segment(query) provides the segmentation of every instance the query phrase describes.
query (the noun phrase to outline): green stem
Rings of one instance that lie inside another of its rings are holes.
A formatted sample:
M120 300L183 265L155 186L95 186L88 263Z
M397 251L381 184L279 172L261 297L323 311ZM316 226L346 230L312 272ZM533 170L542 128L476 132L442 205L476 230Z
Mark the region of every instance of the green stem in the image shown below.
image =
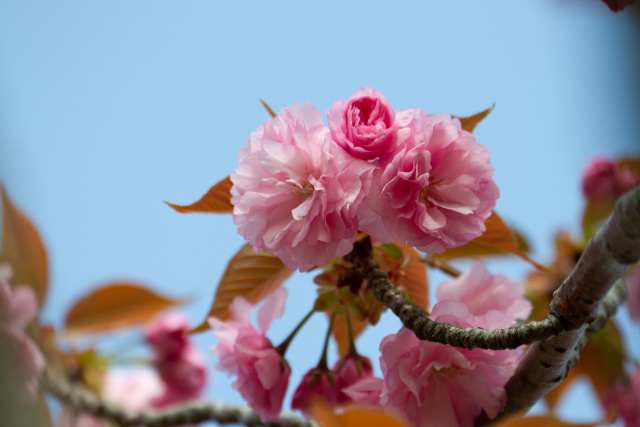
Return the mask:
M337 311L336 312L335 307L330 320L329 327L326 335L323 349L321 358L317 366L318 369L323 370L328 370L327 359L327 353L328 345Z
M349 355L354 356L358 355L358 354L355 348L354 338L353 334L351 321L350 316L350 312L348 306L345 306L345 313L349 343Z
M283 358L289 345L295 336L312 315L314 312L313 308L302 320L291 333L280 345L276 347L276 350Z

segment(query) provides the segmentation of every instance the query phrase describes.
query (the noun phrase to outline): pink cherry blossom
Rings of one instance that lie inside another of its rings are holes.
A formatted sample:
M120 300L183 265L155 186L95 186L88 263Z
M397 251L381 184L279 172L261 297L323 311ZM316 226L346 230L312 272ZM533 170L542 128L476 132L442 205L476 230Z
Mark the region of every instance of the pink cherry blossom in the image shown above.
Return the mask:
M152 407L152 401L160 397L165 391L165 385L155 370L149 367L143 367L125 368L115 367L108 370L105 375L102 386L101 393L102 397L106 400L132 410L141 410Z
M628 293L626 302L630 317L636 321L640 320L640 265L637 264L623 277Z
M292 399L291 408L302 411L306 418L310 418L311 404L314 399L322 399L323 403L332 406L337 405L339 391L337 387L335 373L325 368L314 368L305 373L299 385L295 391Z
M637 365L635 372L629 376L628 381L619 383L605 394L603 401L604 406L607 411L610 411L612 407L616 407L619 412L619 419L622 418L625 427L640 427L640 369Z
M437 289L436 295L439 301L454 300L463 303L476 318L485 316L492 311L497 311L506 315L507 323L514 323L514 319L526 320L532 309L532 304L524 298L524 288L518 283L502 275L492 275L480 260L474 260L470 268L464 273L454 280L442 282ZM510 324L503 327L513 326Z
M418 340L410 329L402 328L398 333L387 336L382 341L380 346L381 356L380 361L384 379L381 395L381 405L387 408L404 414L411 424L416 427L425 425L444 426L472 426L476 417L484 410L490 418L495 417L503 407L506 401L506 395L503 387L495 385L493 379L487 375L491 370L479 369L479 365L486 364L486 360L475 360L471 351L465 354L456 348L436 343Z
M610 199L615 199L622 195L632 188L640 182L640 173L629 168L623 165L620 165L606 157L594 157L588 164L583 174L582 181L582 190L586 198L597 202L601 202Z
M333 369L336 376L336 384L338 392L338 404L344 404L352 401L352 398L344 392L345 389L362 380L373 376L373 372L371 362L367 357L348 354L336 362Z
M0 267L0 338L7 346L12 360L15 364L16 368L24 382L24 398L31 400L35 399L38 389L39 378L46 365L46 360L36 343L21 330L35 317L37 310L37 302L35 294L32 288L25 285L19 285L12 290L8 283L12 272L8 265L4 264Z
M368 173L372 167L368 162L347 157L342 149L331 141L328 128L323 125L321 113L310 104L296 105L281 111L276 118L268 121L251 134L246 146L239 153L240 165L231 176L233 184L231 201L234 206L233 219L241 235L252 244L256 251L266 249L277 255L289 269L304 271L331 261L335 257L344 256L350 252L356 239L358 230L356 211L364 196Z
M102 420L91 415L83 413L75 413L69 408L65 408L62 413L58 420L57 427L105 427L105 422Z
M394 146L404 138L396 132L395 114L384 96L372 88L359 89L345 101L337 101L332 105L330 114L327 114L329 126L333 140L353 156L361 159L370 160L382 157L393 150ZM409 132L402 132L405 140Z
M418 340L410 330L403 328L398 333L384 338L380 346L381 356L380 361L384 376L380 404L405 414L414 426L431 425L471 426L478 415L484 410L491 419L497 415L505 403L506 395L503 387L516 370L523 349L497 351L477 349L471 350ZM475 261L468 272L453 281L443 283L438 290L439 302L434 306L430 316L432 320L463 328L483 327L490 329L514 326L517 318L527 318L532 306L524 299L522 290L519 284L502 276L494 276L488 273L481 262ZM350 393L359 392L349 388Z
M396 120L399 126L411 129L411 136L392 153L384 164L373 173L371 188L359 209L360 230L385 243L406 243L420 250L431 253L440 253L447 248L460 246L481 235L485 230L484 221L491 213L499 194L498 188L492 179L493 169L490 164L488 150L474 139L470 133L462 130L459 120L445 114L429 116L422 110L397 111Z
M183 315L179 313L173 313L166 315L160 315L147 324L144 331L146 341L150 344L158 358L163 360L178 358L184 349L189 345L188 340L184 333L189 330L189 326L187 318Z
M229 307L229 320L223 321L211 317L209 321L219 342L218 346L214 347L213 355L219 357L217 368L238 377L233 386L254 410L259 413L263 422L270 419L278 420L290 375L290 367L283 358L264 335L273 320L282 316L286 297L286 288L279 288L267 297L257 315L260 332L250 323L249 319L254 307L244 298L237 296Z
M617 167L615 163L608 158L600 157L596 157L590 161L585 170L582 179L582 187L584 195L589 199L600 200L610 197L616 197L617 187L616 171Z
M207 381L207 376L206 363L203 355L196 347L189 345L181 352L179 357L170 358L158 361L157 368L159 374L165 385L166 392L152 402L154 407L162 407L185 402L196 399L201 396Z
M371 376L360 380L347 387L343 388L342 392L350 398L352 402L362 404L380 406L381 395L384 384L384 379Z

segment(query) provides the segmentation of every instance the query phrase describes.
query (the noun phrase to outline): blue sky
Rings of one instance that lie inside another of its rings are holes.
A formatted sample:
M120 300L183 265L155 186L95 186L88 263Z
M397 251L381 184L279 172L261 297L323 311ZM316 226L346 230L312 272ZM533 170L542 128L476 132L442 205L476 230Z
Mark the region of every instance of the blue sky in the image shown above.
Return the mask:
M322 112L360 87L371 86L385 94L394 109L421 108L431 113L444 112L465 116L497 104L492 114L475 130L476 139L488 146L501 194L496 210L530 239L535 260L549 261L553 235L561 227L576 232L582 203L579 177L588 159L599 153L614 157L640 152L640 83L636 76L640 68L638 12L613 14L598 0L411 2L261 2L71 1L47 2L6 0L0 4L0 179L16 202L38 226L50 251L52 289L42 317L59 326L70 303L94 286L115 279L134 279L175 297L191 296L188 314L195 323L203 318L227 261L243 243L229 216L178 215L161 202L190 203L237 167L237 150L268 116L257 100L263 98L277 111L294 103L312 102ZM316 363L327 322L321 315L315 316L291 349L294 374L289 393L303 373ZM286 317L273 325L273 342L281 340L310 307L315 291L309 275L298 274L289 283L290 294ZM397 330L400 324L389 314L359 342L363 352L376 359L380 337ZM490 263L490 269L521 280L529 267L517 260ZM240 403L223 374L217 374L208 395ZM594 419L594 406L579 400L567 407L567 414L578 419ZM197 337L203 350L214 343L210 334ZM638 337L637 325L624 333ZM637 345L631 353L640 359ZM432 284L442 279L434 274Z

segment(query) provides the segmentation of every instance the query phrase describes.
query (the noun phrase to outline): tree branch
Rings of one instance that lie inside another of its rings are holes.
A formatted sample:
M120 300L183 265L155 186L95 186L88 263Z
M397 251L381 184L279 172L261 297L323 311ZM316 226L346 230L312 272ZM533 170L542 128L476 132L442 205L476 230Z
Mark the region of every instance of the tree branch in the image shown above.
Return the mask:
M257 426L284 427L318 427L317 423L305 420L289 413L280 414L280 422L262 422L258 413L247 407L229 405L220 402L212 403L194 403L159 411L153 410L131 411L105 401L98 396L81 385L72 383L65 377L53 371L53 367L47 367L42 383L42 388L78 412L88 413L97 417L114 421L121 426L170 427L190 423L199 423L207 421L212 421L222 424L241 424L251 427Z
M556 317L569 331L546 341L535 343L527 350L514 375L505 386L507 393L507 404L501 416L515 412L525 411L563 380L566 374L566 367L570 358L577 360L579 353L573 358L574 349L587 329L588 325L596 322L601 303L615 282L622 276L632 263L637 262L640 257L640 186L637 186L618 200L613 215L590 241L573 271L555 293L550 308L550 314ZM609 304L605 304L603 310L609 310ZM618 297L615 292L611 299Z

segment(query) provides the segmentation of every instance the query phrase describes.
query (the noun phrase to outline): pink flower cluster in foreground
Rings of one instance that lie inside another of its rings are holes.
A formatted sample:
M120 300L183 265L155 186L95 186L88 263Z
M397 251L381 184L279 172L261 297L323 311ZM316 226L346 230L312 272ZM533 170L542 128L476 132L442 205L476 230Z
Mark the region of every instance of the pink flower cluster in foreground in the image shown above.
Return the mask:
M406 243L426 252L441 252L450 247L459 246L482 234L485 220L491 213L499 193L493 179L488 150L462 128L459 120L447 114L429 115L421 110L394 111L384 96L371 88L357 90L348 100L335 102L328 116L329 128L323 124L321 113L310 104L292 106L258 128L239 152L239 166L231 176L233 215L239 233L253 245L255 250L269 250L278 256L289 269L304 271L350 253L360 229L383 243Z
M312 369L304 375L301 382L294 393L291 405L292 409L301 410L306 417L310 419L311 405L314 399L321 399L324 405L332 406L345 405L355 400L344 391L359 381L373 377L373 372L370 360L364 356L348 354L336 362L332 370L320 367Z
M491 418L495 417L504 406L506 397L503 386L514 372L522 353L520 349L497 351L477 349L469 350L418 340L410 329L402 328L398 333L387 336L382 341L380 347L381 354L380 361L384 379L366 379L345 390L356 401L364 403L375 403L404 415L413 426L431 425L438 426L472 426L476 417L483 411ZM481 327L490 329L514 326L517 319L526 319L531 311L531 304L524 299L524 290L519 284L500 275L491 275L480 261L475 261L468 271L455 280L442 283L438 289L439 302L434 306L430 318L439 322L445 322L463 328Z
M242 297L237 296L229 307L229 319L225 321L210 317L209 322L219 343L214 349L213 355L219 357L217 368L238 377L232 386L238 390L249 406L259 413L263 423L271 419L278 421L290 374L290 366L265 336L272 321L282 316L287 293L286 288L279 288L266 298L257 315L259 331L250 323L250 317L253 311L253 305Z
M0 341L2 341L2 351L8 350L8 356L16 366L19 377L24 383L24 399L35 400L38 389L39 378L44 370L46 363L44 356L34 341L23 332L23 328L33 320L37 312L37 301L36 296L32 288L26 285L18 285L12 289L9 284L12 273L9 264L0 264Z

